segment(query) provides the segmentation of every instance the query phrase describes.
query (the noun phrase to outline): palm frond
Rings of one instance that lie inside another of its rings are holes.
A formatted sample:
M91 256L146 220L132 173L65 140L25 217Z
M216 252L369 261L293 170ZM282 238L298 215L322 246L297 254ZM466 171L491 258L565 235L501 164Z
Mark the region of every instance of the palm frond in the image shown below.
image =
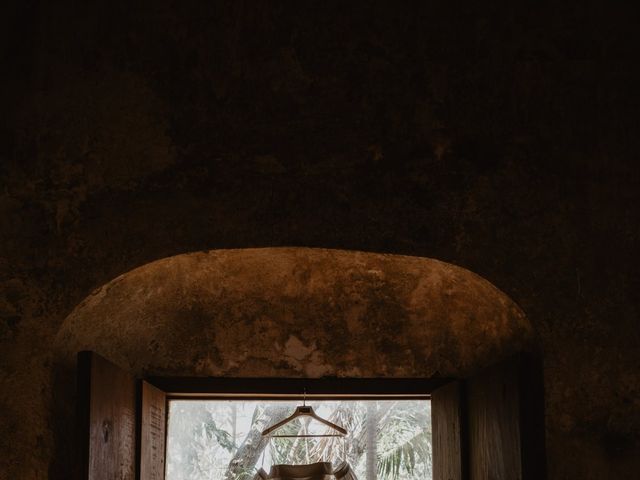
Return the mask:
M426 430L423 430L401 443L396 445L383 451L379 452L377 459L377 472L380 479L395 479L400 478L401 472L411 475L415 473L416 465L426 466L429 471L431 464L431 451L427 436Z

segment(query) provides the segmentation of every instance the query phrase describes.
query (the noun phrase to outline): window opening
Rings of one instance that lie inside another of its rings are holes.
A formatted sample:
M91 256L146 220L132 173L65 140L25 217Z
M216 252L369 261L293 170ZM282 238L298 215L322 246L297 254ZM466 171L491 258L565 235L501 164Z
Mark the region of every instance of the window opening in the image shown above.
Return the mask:
M344 437L288 437L268 438L262 436L262 430L289 416L301 403L297 398L261 399L230 398L220 399L169 399L168 406L166 480L251 480L262 465L268 472L271 465L280 464L298 465L324 461L337 465L344 461L348 462L360 480L423 480L432 478L432 452L431 407L429 398L395 396L395 398L307 398L306 403L312 406L318 415L346 428L349 433ZM307 434L320 435L327 432L327 427L320 423L301 417L279 428L278 434Z

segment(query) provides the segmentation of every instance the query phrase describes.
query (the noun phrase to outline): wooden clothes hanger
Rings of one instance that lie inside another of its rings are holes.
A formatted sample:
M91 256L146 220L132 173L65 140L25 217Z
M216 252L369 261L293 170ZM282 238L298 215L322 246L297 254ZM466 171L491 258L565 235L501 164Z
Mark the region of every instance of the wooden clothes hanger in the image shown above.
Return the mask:
M347 435L347 430L336 424L317 415L311 406L306 406L306 391L305 389L302 406L297 406L292 415L281 421L267 428L262 432L262 436L269 436L277 438L285 438L328 437L341 437ZM338 432L334 434L319 434L275 435L271 435L271 433L288 423L302 416L312 418Z

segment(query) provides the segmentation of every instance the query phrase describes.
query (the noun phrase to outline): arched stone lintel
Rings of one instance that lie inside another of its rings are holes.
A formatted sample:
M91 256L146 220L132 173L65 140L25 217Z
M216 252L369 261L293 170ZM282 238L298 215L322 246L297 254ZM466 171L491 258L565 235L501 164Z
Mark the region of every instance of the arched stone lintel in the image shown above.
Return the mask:
M83 348L95 351L138 374L169 375L322 377L327 376L366 377L398 377L461 376L509 354L532 346L533 329L520 308L494 285L468 270L433 259L349 251L305 248L258 248L190 253L162 259L127 272L93 292L64 321L57 338L58 351L67 359Z

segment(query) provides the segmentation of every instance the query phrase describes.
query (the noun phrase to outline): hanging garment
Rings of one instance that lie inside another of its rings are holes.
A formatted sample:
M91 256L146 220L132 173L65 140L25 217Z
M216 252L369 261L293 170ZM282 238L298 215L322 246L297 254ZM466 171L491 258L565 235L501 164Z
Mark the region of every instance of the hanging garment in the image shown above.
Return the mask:
M347 462L343 461L334 468L330 462L319 462L311 464L301 465L273 465L268 473L261 467L252 480L352 480L357 480L357 477Z

